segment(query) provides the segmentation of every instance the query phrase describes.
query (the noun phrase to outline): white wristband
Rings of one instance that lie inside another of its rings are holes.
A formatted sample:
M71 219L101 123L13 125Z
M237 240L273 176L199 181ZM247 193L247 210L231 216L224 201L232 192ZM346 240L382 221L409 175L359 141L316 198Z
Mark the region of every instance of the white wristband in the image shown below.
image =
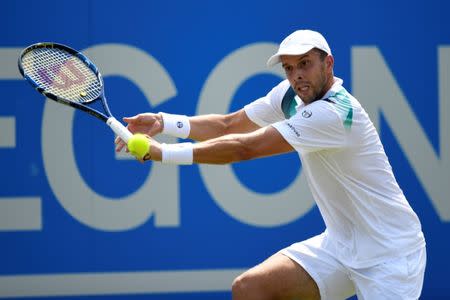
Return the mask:
M190 125L189 118L185 115L181 115L171 114L160 112L162 116L163 120L163 128L162 133L176 137L185 138L189 137L190 131Z
M176 144L161 144L162 158L162 163L169 164L188 165L193 163L193 143L178 143Z

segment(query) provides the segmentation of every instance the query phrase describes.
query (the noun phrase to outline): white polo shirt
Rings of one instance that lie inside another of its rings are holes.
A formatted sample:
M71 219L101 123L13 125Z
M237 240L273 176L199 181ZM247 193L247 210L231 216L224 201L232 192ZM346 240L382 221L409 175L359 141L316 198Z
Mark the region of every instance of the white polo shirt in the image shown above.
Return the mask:
M390 257L409 254L424 246L425 242L419 219L410 206L398 185L378 134L367 114L358 101L342 87L342 80L335 77L335 83L322 99L306 105L295 95L297 104L291 112L292 116L287 119L281 107L282 100L290 86L288 80L283 81L265 96L245 106L246 113L251 120L262 127L270 125L277 129L299 154L311 191L326 225L326 233L334 245L335 255L343 264L353 268L368 267L379 263Z

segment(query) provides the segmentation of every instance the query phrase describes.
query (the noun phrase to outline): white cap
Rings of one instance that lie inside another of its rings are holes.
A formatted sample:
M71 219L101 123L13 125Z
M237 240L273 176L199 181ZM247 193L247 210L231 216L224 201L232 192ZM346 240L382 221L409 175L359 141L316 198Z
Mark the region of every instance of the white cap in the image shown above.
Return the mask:
M281 43L279 49L277 53L270 57L266 64L270 67L280 62L280 56L285 55L301 55L306 53L312 49L315 48L319 49L325 52L329 55L331 55L331 51L329 46L327 42L323 36L318 32L310 30L297 30L284 39Z

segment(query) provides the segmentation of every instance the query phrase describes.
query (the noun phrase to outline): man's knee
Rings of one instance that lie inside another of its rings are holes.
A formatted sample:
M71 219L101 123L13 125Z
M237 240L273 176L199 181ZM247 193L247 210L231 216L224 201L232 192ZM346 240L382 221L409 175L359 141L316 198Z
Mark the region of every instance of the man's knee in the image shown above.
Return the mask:
M232 289L233 300L260 300L283 299L320 299L319 291L315 282L303 268L289 258L281 254L275 254L267 260L237 277L233 282Z
M248 272L246 272L237 277L233 282L232 287L232 292L233 300L239 300L243 299L250 300L257 299L259 300L270 299L269 295L267 295L268 291L264 290L264 284L261 283L260 280Z

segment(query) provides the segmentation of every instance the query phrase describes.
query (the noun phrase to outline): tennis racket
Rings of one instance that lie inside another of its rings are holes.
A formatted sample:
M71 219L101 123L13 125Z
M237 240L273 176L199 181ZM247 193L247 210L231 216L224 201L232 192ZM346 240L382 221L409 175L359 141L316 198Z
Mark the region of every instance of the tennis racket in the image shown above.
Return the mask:
M30 46L23 50L18 61L18 66L21 74L36 90L48 98L60 103L70 106L90 114L105 122L121 139L127 143L132 136L131 132L112 116L105 97L104 88L102 77L97 67L83 54L65 45L54 43L37 43ZM89 105L100 99L104 112L100 112Z

